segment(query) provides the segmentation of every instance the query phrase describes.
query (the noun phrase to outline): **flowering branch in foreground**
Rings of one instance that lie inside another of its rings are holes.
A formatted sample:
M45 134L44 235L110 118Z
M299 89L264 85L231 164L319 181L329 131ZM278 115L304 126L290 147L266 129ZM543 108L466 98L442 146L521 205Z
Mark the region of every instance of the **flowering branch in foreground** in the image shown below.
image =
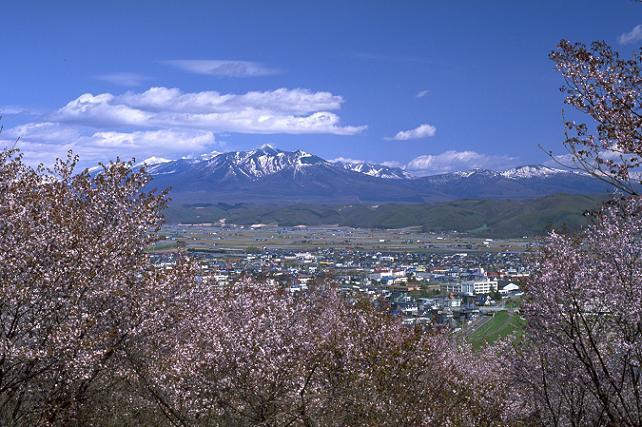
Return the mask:
M590 173L629 194L636 194L638 190L632 183L640 182L634 173L642 164L642 49L635 53L634 58L627 60L621 59L618 53L604 42L594 42L589 48L583 44L562 40L550 56L566 83L561 90L566 94L565 103L572 106L589 117L595 122L592 126L570 120L565 123L566 137L564 143L570 154L574 166Z
M533 412L545 425L604 425L637 426L642 424L641 373L642 351L642 199L634 197L605 206L597 217L596 223L577 236L550 235L539 256L536 271L527 290L527 300L522 309L528 322L525 342L515 368L517 389L527 397L525 401Z

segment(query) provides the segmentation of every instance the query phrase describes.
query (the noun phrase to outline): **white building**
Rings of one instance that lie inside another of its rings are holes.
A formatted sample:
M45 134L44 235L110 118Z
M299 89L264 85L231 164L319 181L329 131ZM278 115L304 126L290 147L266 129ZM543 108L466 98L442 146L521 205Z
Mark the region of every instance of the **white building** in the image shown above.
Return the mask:
M520 290L519 286L513 283L509 283L500 290L499 291L500 294L505 295L503 294L508 294L512 292L517 292Z
M476 280L466 281L461 283L461 288L460 292L463 293L478 295L479 294L488 294L494 291L498 291L498 282L495 280L486 279L480 280Z
M471 295L488 294L498 289L498 282L495 280L485 279L472 280L460 282L450 282L441 284L441 290L450 293L463 293Z

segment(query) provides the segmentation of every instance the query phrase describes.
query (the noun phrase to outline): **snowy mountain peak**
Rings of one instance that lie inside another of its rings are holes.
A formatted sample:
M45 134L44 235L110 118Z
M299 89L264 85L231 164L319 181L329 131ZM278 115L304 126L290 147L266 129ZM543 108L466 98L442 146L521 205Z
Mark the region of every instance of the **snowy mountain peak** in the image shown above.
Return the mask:
M165 160L154 163L158 165L149 171L153 174L167 174L186 167L215 173L218 171L228 178L236 177L254 180L288 170L295 174L299 173L310 167L315 166L351 171L373 177L388 179L409 179L414 178L412 174L399 167L394 167L368 162L339 159L329 162L311 153L302 150L292 151L284 151L269 145L264 145L259 148L247 151L236 151L221 153L216 151L196 157L187 158L173 162Z
M199 156L200 159L203 160L211 160L221 154L223 153L216 151L211 151L213 152L206 153Z
M138 163L133 167L137 167L145 165L148 166L152 166L165 163L171 162L171 160L160 157L154 156L152 156Z
M498 173L494 171L486 169L476 168L474 169L470 169L470 170L454 172L453 175L463 178L470 178L470 177L475 175L486 176L496 176Z
M308 157L313 156L313 155L300 149L295 152L298 156L303 157Z
M463 171L454 172L445 175L460 178L483 177L496 178L500 177L508 179L519 179L542 178L546 178L560 175L577 173L572 171L540 165L526 165L501 171L497 171L485 169L474 169Z
M506 178L513 179L539 178L548 177L561 174L569 174L573 172L567 170L540 165L528 165L501 171L500 175Z
M301 150L287 152L267 145L253 150L216 153L157 164L147 168L157 188L172 188L173 194L182 194L183 200L195 200L203 202L225 201L260 202L297 202L305 201L341 203L372 203L385 202L420 203L436 200L468 198L481 199L496 199L537 197L562 192L588 194L606 191L607 185L581 173L544 166L526 166L500 171L480 169L416 177L402 168L346 159L327 161L315 155Z
M300 150L295 152L283 151L268 145L261 146L263 147L248 151L227 152L207 159L203 159L203 165L195 165L196 168L203 168L213 173L219 171L229 179L236 178L242 178L254 180L288 170L296 172L307 166L326 164L326 161L318 157Z
M330 170L362 174L367 176L389 180L410 180L421 179L402 167L395 167L364 161L341 158L329 161L303 150L286 151L267 144L249 151L234 151L222 153L215 151L198 156L174 161L155 156L151 157L135 165L139 167L144 164L152 175L173 174L179 171L188 170L225 177L225 179L248 179L252 181L280 173L286 172L295 177L302 173L310 173L320 167ZM541 165L527 165L499 171L480 168L427 176L423 178L434 183L458 182L472 180L481 182L489 180L506 180L517 181L533 179L539 180L557 177L582 175L578 172Z
M262 151L267 154L275 155L281 152L281 150L277 149L277 148L270 144L263 144L260 148L259 150Z
M413 177L410 173L401 168L393 167L367 162L342 159L338 159L332 162L335 165L347 170L360 173L371 176L387 179L409 179Z

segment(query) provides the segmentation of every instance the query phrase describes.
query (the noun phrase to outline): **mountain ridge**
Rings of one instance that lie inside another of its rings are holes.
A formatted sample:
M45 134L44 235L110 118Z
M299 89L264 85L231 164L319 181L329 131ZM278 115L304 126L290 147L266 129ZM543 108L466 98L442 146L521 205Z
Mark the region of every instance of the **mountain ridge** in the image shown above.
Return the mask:
M279 159L285 160L282 164L286 166L293 166L292 158L299 161L303 158L309 157L315 160L305 163L309 164L321 164L334 165L344 169L365 174L370 176L388 179L419 179L429 177L454 175L466 177L476 173L483 173L491 175L501 175L507 178L524 178L549 176L559 174L575 174L582 175L582 172L552 167L539 164L529 164L501 170L478 168L427 175L417 175L401 167L395 167L368 161L353 160L340 158L330 161L302 150L298 150L290 152L278 149L268 145L248 151L213 152L204 154L196 158L188 157L176 160L169 160L155 155L136 164L136 166L146 165L153 176L158 166L181 161L188 161L194 163L219 159L234 160L237 164L253 160L256 166L269 166L270 160ZM266 173L260 173L256 176L264 176L270 173L269 168ZM261 158L266 160L261 164ZM279 171L273 170L272 173Z
M558 193L581 194L605 193L610 190L607 185L585 174L542 165L527 165L499 171L479 169L418 177L401 168L366 162L342 160L329 161L303 150L285 151L268 146L246 151L216 152L193 158L187 158L171 161L157 157L142 162L152 177L152 186L159 188L171 187L172 198L182 203L203 202L275 202L292 203L303 202L326 203L421 203L462 199L513 199L534 198Z

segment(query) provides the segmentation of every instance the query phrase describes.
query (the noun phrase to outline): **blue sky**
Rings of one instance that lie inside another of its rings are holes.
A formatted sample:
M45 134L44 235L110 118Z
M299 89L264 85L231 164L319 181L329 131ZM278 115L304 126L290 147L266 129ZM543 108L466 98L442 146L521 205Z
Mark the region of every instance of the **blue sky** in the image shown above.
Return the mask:
M561 38L579 41L606 40L628 56L642 44L642 6L628 0L529 1L281 1L22 1L3 3L1 32L3 69L0 88L4 130L0 138L5 146L20 136L19 146L29 162L48 161L72 148L86 165L112 158L180 157L213 151L244 150L268 143L287 150L302 148L328 159L345 158L398 164L425 174L480 167L500 168L521 164L540 163L546 160L538 145L561 151L562 129L560 79L546 55Z

